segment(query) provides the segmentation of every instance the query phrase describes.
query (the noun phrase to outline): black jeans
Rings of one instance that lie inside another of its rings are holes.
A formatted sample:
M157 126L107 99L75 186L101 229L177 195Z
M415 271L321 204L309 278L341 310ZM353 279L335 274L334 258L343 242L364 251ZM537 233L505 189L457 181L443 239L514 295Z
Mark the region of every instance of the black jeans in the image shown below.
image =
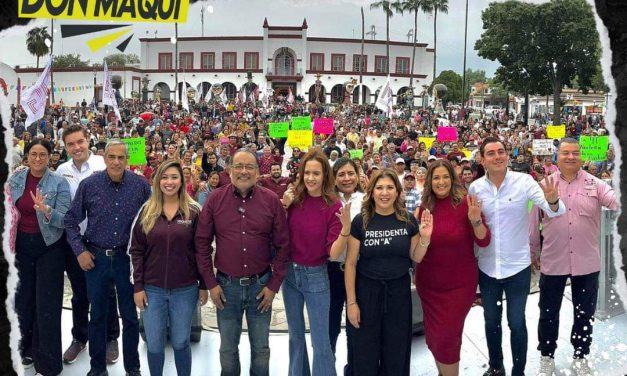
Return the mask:
M336 354L336 346L338 337L341 331L341 321L346 299L346 294L344 278L344 273L341 267L341 262L328 262L328 271L330 286L330 299L329 322L329 334L332 352ZM346 375L350 375L350 366L349 362L351 358L351 341L350 332L346 330L347 340L347 363L344 371ZM348 324L348 319L345 320Z
M72 304L72 316L73 320L72 335L74 339L84 344L88 342L89 303L87 295L87 291L85 273L80 267L77 258L70 246L69 246L66 250L65 270L69 279L73 293L71 302ZM107 342L117 340L120 334L120 329L115 288L111 282L109 294L109 305L107 323Z
M41 234L30 234L18 232L16 240L16 266L20 283L17 288L15 298L15 307L20 327L21 338L20 345L20 353L22 357L32 357L37 372L45 376L61 374L62 367L61 317L63 293L64 248L69 247L64 236L54 244L47 246Z
M582 358L589 354L592 340L592 325L596 308L599 272L595 272L590 274L578 276L562 275L557 276L541 274L539 283L540 291L540 298L539 302L540 314L538 326L538 338L539 342L538 349L545 356L553 357L557 346L560 312L561 305L567 279L571 278L571 286L573 309L573 324L571 332L571 343L574 349L574 358Z

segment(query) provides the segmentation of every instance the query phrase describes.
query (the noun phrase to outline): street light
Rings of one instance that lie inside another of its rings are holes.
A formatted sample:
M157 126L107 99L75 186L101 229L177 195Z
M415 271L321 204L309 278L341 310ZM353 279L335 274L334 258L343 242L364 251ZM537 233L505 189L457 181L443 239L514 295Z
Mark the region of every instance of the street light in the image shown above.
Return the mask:
M205 9L204 5L202 6L201 7L201 36L204 37L204 12L206 11L210 14L212 14L214 9L212 5L208 5Z
M175 87L174 85L175 91L175 101L177 105L178 103L178 96L179 98L178 91L178 23L175 23L175 36L170 38L171 43L174 44L175 48Z

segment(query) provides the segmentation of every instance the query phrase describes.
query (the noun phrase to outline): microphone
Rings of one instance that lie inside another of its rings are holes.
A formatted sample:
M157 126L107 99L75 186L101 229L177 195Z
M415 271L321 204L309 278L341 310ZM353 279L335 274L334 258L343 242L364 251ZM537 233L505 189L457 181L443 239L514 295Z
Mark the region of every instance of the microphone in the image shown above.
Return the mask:
M239 207L237 210L239 213L243 214L247 211L242 207Z

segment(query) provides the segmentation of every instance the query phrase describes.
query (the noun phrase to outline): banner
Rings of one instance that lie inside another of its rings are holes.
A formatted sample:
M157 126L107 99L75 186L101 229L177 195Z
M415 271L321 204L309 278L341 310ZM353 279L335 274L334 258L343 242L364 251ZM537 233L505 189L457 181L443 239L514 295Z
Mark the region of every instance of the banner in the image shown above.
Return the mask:
M291 148L297 147L301 149L302 151L306 151L312 144L313 140L313 134L311 130L288 130L288 138L287 142Z
M438 127L437 136L437 138L438 142L457 141L458 137L457 130L457 128L453 127Z
M349 150L350 158L353 159L357 158L362 159L363 157L363 150L361 149L355 149L353 150Z
M308 116L303 116L299 117L292 117L291 122L291 130L307 130L311 131L312 130L311 123L311 118Z
M533 155L548 156L553 154L555 147L552 139L533 139L532 153Z
M334 120L330 118L315 118L314 121L313 129L314 133L325 134L333 134L334 130Z
M565 137L566 133L566 125L562 124L563 125L551 126L547 126L546 129L547 134L547 138L552 139L561 139Z
M431 147L433 143L436 139L435 137L419 137L418 141L420 142L424 142L426 147L425 148L428 152Z
M269 123L269 136L272 138L284 138L288 137L289 123L287 122L281 122L277 123Z
M137 137L139 138L134 138L120 139L128 146L129 152L129 159L128 164L131 166L142 165L146 165L145 152L145 137Z
M104 61L103 88L104 88L103 93L103 105L108 105L112 106L115 112L117 118L120 122L122 120L120 114L114 92L111 83L109 75L106 61Z
M82 20L113 21L186 23L189 5L189 0L181 0L125 1L86 0L74 1L48 1L18 0L18 17L23 18L54 18Z
M601 161L606 160L606 153L609 147L609 136L581 136L579 140L581 155L581 159L584 161Z
M52 59L50 59L36 83L27 90L21 93L21 103L24 110L27 115L25 126L27 127L31 124L44 116L50 81L50 74Z

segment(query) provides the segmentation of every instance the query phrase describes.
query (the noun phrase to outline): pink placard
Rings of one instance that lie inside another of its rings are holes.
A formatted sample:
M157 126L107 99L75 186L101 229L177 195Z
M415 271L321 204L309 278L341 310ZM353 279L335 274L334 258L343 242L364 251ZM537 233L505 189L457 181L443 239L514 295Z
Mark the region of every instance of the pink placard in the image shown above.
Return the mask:
M332 134L334 131L334 120L330 118L315 118L314 121L313 131L314 133L325 134Z
M458 137L457 128L453 127L438 127L437 136L437 142L457 141Z

